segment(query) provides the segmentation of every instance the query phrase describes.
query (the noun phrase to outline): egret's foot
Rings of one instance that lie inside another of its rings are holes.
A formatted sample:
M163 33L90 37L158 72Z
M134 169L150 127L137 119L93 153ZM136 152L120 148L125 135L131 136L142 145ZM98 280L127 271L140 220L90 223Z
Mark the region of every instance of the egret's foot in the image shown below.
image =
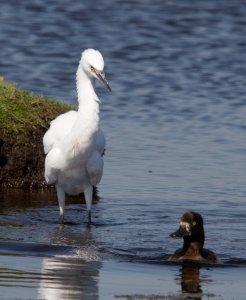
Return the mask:
M95 224L91 222L92 223L87 223L87 228L96 228L96 225Z
M95 227L95 226L92 222L91 210L90 212L89 210L88 215L88 220L87 227Z
M59 220L59 224L64 224L64 215L60 215Z

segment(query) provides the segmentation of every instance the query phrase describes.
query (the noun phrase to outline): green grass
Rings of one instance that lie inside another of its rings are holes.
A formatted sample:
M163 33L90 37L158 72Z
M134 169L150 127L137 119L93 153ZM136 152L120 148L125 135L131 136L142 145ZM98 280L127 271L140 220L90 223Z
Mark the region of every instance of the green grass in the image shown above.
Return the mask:
M42 127L47 128L50 121L58 115L71 109L71 106L65 104L59 103L53 100L47 99L37 95L34 95L28 92L23 90L17 89L13 83L4 82L3 77L0 77L0 132L2 136L7 136L9 137L18 136L18 140L20 141L24 139L28 136L29 131L35 129L35 127Z

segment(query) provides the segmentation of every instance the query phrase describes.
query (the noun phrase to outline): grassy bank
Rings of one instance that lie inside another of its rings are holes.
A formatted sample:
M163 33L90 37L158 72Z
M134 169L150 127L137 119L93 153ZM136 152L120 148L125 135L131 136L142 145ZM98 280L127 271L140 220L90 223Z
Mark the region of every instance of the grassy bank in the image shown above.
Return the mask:
M34 95L24 90L17 89L14 84L4 81L2 76L0 79L0 126L1 134L5 137L15 137L16 142L20 142L24 139L25 141L29 136L29 130L32 130L36 127L40 127L47 128L50 121L55 118L59 114L68 111L71 107L53 100L49 100L37 95Z
M15 84L6 82L0 76L0 187L12 187L39 188L45 186L44 179L44 157L42 140L44 134L48 128L50 121L59 115L71 109L69 105L62 104L52 100L46 99L23 90L16 88Z

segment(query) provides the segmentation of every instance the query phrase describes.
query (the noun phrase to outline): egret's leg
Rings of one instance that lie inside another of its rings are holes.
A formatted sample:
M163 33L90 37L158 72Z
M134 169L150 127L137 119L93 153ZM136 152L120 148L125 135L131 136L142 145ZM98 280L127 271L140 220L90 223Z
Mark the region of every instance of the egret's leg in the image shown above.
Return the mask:
M84 188L84 194L87 208L88 214L88 225L91 225L92 222L91 217L91 209L92 203L93 191L93 187L90 185L89 185Z
M65 199L65 193L63 189L58 185L56 185L57 196L59 205L60 215L59 222L62 223L63 223L64 219L64 215Z
M88 225L91 225L92 224L91 211L92 210L88 211Z

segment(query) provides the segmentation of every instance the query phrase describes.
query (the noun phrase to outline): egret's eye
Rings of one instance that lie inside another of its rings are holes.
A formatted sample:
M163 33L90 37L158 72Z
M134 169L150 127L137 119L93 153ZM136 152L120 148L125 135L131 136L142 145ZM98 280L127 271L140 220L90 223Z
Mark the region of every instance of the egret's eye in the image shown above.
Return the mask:
M91 71L94 71L95 70L93 66L90 66Z

